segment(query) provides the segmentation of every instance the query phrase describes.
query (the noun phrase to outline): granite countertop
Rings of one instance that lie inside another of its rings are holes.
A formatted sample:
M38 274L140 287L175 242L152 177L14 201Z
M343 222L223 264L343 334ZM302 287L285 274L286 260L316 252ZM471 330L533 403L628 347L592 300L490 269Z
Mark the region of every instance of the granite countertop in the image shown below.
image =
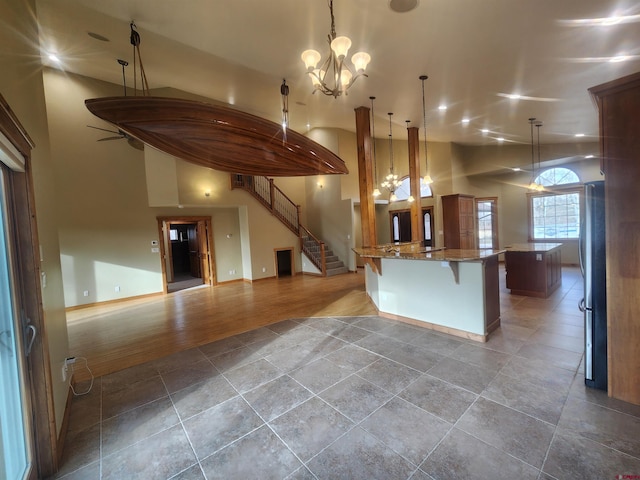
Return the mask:
M519 243L517 244L512 244L505 247L506 251L519 252L547 252L553 250L562 246L562 243Z
M353 251L364 258L376 258L399 259L440 261L450 261L454 262L467 261L478 261L504 252L506 250L486 249L447 249L443 247L424 247L417 243L405 243L401 244L388 244L365 248L354 248Z

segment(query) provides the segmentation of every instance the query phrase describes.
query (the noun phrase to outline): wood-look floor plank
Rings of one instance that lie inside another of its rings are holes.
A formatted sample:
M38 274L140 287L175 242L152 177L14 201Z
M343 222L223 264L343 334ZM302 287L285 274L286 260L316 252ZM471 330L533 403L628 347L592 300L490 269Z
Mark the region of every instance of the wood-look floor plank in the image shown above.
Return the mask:
M252 284L240 282L211 287L204 286L171 294L90 307L67 312L70 355L87 358L90 368L97 377L174 353L290 318L322 316L348 316L373 315L378 313L366 294L363 273L326 277L300 275L258 281ZM75 377L77 381L88 377L80 368Z

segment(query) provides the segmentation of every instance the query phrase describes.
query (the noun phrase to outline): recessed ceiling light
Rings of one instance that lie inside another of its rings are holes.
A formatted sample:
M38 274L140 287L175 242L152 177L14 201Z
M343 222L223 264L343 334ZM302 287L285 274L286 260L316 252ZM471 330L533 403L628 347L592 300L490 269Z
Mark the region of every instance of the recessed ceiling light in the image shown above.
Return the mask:
M520 99L521 97L521 95L516 93L511 93L513 94L509 94L508 97L509 98L513 100Z
M471 120L467 117L463 117L465 118L462 118L461 122L464 124L468 124L470 121Z
M60 58L55 54L53 53L49 53L48 56L49 60L53 61L54 62L58 63L60 62Z
M583 133L579 133L575 134L575 137L583 137L586 135Z
M490 133L489 132L489 130L485 128L480 131L484 134Z
M445 111L447 110L447 106L445 105L441 105L437 108L441 111Z
M110 40L106 37L104 37L104 36L94 32L88 32L88 35L93 38L97 40L105 42L109 42Z
M512 168L512 171L517 172L522 170L518 167L514 167L516 168Z
M504 142L504 138L502 137L498 137L497 140L499 142Z
M630 59L632 57L625 55L619 55L617 56L611 57L609 60L610 63L617 63L626 61Z
M587 159L594 158L594 155L592 154L588 154L590 155L585 155L584 159L585 158Z
M399 13L403 13L408 12L416 8L418 4L418 0L389 0L389 8L393 11Z

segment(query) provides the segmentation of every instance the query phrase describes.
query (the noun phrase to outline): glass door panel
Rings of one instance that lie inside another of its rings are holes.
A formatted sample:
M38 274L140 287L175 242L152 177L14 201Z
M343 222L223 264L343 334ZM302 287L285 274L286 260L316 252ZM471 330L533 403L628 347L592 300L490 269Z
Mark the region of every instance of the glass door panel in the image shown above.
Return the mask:
M12 268L11 242L5 186L5 174L0 167L0 224L2 228L0 235L0 383L2 387L0 399L0 478L11 480L21 480L30 476L31 460L27 409L28 397L25 387L24 350L22 342L21 325L18 313Z

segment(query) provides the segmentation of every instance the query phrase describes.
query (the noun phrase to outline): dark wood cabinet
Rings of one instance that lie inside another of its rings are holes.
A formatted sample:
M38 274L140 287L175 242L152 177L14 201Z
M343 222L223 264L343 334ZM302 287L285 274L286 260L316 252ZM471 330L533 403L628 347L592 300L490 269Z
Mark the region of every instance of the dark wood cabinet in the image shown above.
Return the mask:
M611 397L640 405L640 356L637 349L640 344L640 322L638 318L640 310L640 207L640 72L590 89L596 101L599 112L601 156L605 182L607 310L608 392Z
M506 286L512 294L546 298L561 286L561 244L523 244L507 247L505 254Z
M447 248L458 249L476 249L476 240L475 197L471 195L458 194L447 195L442 197L443 219L444 246Z

